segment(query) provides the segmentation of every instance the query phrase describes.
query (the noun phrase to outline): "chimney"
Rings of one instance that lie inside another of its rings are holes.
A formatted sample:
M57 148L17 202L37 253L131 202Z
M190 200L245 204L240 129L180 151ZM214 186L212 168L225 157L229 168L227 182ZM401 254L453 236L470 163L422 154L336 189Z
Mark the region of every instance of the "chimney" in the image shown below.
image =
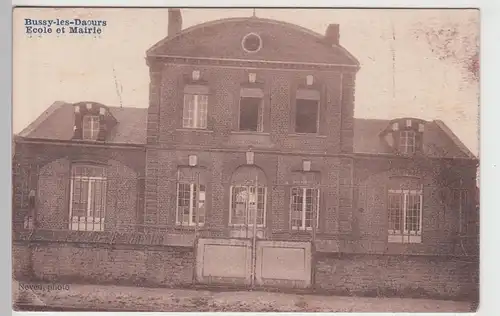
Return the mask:
M182 17L181 12L179 8L170 8L168 11L169 15L168 16L168 35L169 37L174 36L179 33L182 29Z
M339 31L339 24L330 24L327 28L325 35L325 39L328 44L333 45L339 45L339 40L340 36Z

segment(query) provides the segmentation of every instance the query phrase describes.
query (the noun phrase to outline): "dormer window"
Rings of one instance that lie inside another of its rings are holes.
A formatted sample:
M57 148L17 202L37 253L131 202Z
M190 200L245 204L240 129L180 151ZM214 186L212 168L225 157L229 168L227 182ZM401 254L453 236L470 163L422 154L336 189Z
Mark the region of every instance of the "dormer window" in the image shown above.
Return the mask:
M85 115L83 118L83 139L86 140L97 140L98 135L100 130L100 123L99 116L93 115Z
M402 155L412 155L424 153L423 144L425 125L425 121L418 119L413 118L409 119L398 119L391 121L387 127L379 135L384 143L396 153Z
M414 154L416 150L416 132L412 130L402 130L400 136L399 149L401 153L406 154Z
M74 114L73 139L77 140L96 141L105 141L109 135L109 133L118 122L109 108L102 104L94 102L80 102L75 104L74 105Z

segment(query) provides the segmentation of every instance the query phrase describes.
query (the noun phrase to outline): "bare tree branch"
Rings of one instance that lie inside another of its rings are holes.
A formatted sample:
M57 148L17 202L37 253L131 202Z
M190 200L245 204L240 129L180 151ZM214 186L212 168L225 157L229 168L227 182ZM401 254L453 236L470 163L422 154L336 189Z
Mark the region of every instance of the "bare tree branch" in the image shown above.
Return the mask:
M441 60L446 61L450 61L460 67L464 74L465 79L470 82L477 82L479 79L479 71L480 67L479 58L479 42L478 21L474 19L470 19L463 22L457 23L449 22L445 24L425 25L420 24L415 26L413 33L416 39L423 40L426 42L432 52Z

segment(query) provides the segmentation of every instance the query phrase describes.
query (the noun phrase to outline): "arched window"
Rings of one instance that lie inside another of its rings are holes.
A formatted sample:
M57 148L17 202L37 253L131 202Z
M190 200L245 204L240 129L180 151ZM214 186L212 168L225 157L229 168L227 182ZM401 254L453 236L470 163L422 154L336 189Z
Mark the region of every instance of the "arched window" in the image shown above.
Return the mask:
M267 181L265 174L259 168L250 166L245 166L237 169L233 175L231 180L230 195L230 209L229 224L233 226L253 226L255 223L257 227L265 227L266 208L267 198L267 189L266 185Z
M105 167L84 165L74 165L72 169L72 173L70 186L71 194L70 212L69 216L70 220L70 230L96 231L100 231L104 230L106 195L106 172Z

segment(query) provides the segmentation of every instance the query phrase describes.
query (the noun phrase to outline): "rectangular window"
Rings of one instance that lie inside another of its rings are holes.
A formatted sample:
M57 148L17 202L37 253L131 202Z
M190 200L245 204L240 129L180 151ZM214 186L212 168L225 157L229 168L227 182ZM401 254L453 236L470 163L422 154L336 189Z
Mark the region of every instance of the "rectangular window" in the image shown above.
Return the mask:
M257 187L258 194L256 194L256 186L231 186L231 202L230 225L237 226L253 226L254 222L259 227L265 227L266 195L266 187Z
M406 130L400 132L400 151L405 154L411 154L415 153L416 149L416 133L413 131L404 131Z
M208 99L208 95L194 94L184 94L183 119L183 128L203 129L207 129L207 115Z
M295 230L307 230L312 229L313 222L316 222L316 228L318 227L319 221L319 189L295 187L291 189L291 227Z
M297 99L296 102L295 128L295 133L318 133L319 117L319 101L310 99Z
M99 231L104 230L106 191L106 178L104 169L100 167L80 166L75 166L72 171L71 184L70 220L71 218L70 230Z
M258 97L240 97L240 106L239 129L241 131L246 131L263 132L263 117L262 102L262 98Z
M422 202L423 196L421 191L415 190L390 190L388 197L388 224L389 242L417 243L421 242L422 222Z
M96 140L98 136L100 130L100 126L99 117L94 115L87 115L83 117L83 139L86 140Z
M205 215L205 204L206 192L205 185L199 185L192 183L178 183L177 192L177 219L176 221L177 225L190 226L200 226L204 225ZM198 199L198 206L196 202Z

